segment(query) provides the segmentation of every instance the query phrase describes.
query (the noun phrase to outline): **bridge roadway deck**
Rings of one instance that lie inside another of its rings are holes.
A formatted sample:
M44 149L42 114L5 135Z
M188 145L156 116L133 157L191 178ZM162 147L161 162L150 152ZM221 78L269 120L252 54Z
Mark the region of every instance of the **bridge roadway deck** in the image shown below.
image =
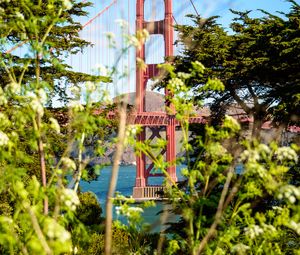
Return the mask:
M136 112L132 113L129 113L127 117L127 123L134 125L132 124L147 126L167 126L171 118L175 118L175 115L168 115L167 113L163 112ZM198 116L190 116L188 117L189 123L206 123L206 119L205 118L209 116L200 115L196 115ZM114 119L116 117L115 113L112 112L108 114L108 118L110 119ZM176 126L180 126L180 121L176 119L175 120L175 124Z

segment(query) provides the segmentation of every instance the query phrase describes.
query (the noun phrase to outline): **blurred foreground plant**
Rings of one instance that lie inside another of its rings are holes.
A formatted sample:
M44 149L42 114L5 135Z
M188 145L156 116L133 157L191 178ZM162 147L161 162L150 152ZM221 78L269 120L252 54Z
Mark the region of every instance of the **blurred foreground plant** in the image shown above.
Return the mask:
M174 105L176 117L180 122L183 133L182 148L185 152L185 161L181 161L188 165L182 171L185 181L175 184L171 182L166 171L166 167L161 169L166 173L165 192L173 206L173 213L180 215L182 219L177 223L171 223L167 233L172 235L167 237L169 245L167 249L158 249L158 253L175 254L271 254L282 254L291 253L296 254L299 250L299 241L300 197L300 187L292 185L294 176L291 171L300 171L297 166L298 160L299 147L295 145L287 147L280 147L273 143L268 145L259 143L255 139L247 141L243 139L242 129L236 119L226 115L220 126L212 126L207 118L207 124L203 125L202 132L190 140L189 117L193 115L194 108L193 97L186 85L190 80L201 77L206 72L204 66L196 61L192 63L188 73L176 72L174 66L167 64L161 65L169 74L169 78L166 82L166 86L172 96L167 99ZM217 91L221 93L224 88L223 84L218 80L209 79L207 83L202 86L203 94L210 94ZM161 161L154 161L157 167L161 167ZM172 115L172 107L169 111Z

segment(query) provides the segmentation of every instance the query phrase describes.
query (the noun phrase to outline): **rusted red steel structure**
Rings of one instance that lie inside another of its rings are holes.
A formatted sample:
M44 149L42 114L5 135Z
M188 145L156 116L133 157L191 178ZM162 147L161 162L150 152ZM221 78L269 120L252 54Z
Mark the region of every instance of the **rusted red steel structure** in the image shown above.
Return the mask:
M172 181L177 181L175 161L176 159L175 136L175 127L176 123L174 115L170 115L166 113L156 112L145 112L145 101L146 87L148 80L152 78L158 74L156 64L148 64L146 71L138 67L136 69L136 109L135 124L139 124L143 126L143 130L137 137L138 141L146 141L146 127L161 126L165 126L166 134L167 146L161 153L166 153L166 159L170 164L168 167L167 171ZM164 0L165 10L164 19L155 21L145 21L145 0L137 0L136 7L136 30L139 31L143 29L147 29L150 35L161 34L164 39L165 57L169 57L173 56L173 40L174 38L172 0ZM135 185L133 192L133 197L137 198L141 198L145 197L144 192L148 184L148 177L162 176L159 173L151 173L154 164L147 167L146 164L146 157L142 152L137 158L137 167ZM136 57L145 61L145 44L139 50L137 48ZM155 129L149 129L152 130L152 134L149 139L152 139L157 136L159 137L159 132ZM165 90L166 98L170 94L168 90ZM172 105L166 105L172 108Z

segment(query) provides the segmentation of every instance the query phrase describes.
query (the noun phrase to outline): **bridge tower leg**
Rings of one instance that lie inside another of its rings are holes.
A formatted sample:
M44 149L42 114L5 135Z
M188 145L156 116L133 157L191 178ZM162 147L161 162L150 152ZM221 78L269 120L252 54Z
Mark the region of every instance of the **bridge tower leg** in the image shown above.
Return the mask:
M162 34L164 38L165 57L169 57L173 56L173 42L174 38L172 6L172 0L164 0L165 8L165 14L163 20L147 22L144 18L144 6L145 0L137 0L136 7L136 30L148 29L149 34ZM167 147L165 151L167 161L171 163L167 170L173 181L177 181L175 161L176 157L175 124L174 107L166 99L166 107L171 108L172 115L169 115L169 122L166 127L166 131ZM148 64L146 72L137 66L136 71L136 108L137 114L145 112L145 97L147 81L158 74L158 71L155 64ZM153 164L147 169L146 164L146 156L141 152L137 157L137 166L135 186L133 190L133 198L145 198L150 196L144 193L151 194L152 189L146 185L148 185L147 181ZM145 61L145 47L144 45L136 51L136 57ZM145 141L146 137L146 126L143 126L143 131L138 135L137 140L140 141ZM165 93L166 97L171 97L170 93L166 88ZM155 174L150 176L156 176Z

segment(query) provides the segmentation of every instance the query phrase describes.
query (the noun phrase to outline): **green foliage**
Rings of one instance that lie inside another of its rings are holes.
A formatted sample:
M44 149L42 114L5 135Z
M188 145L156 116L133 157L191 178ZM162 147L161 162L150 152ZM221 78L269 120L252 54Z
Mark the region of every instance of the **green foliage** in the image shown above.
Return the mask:
M235 35L229 35L211 18L205 22L197 16L193 19L202 29L189 26L180 27L183 38L189 40L184 57L176 59L176 66L169 64L162 65L169 73L169 79L165 84L170 93L168 111L179 119L183 132L183 151L185 151L187 167L181 171L186 180L182 183L173 183L168 176L167 167L176 162L166 162L162 156L155 157L168 142L158 138L157 144L136 142L135 135L141 131L141 127L127 126L124 144L133 144L136 150L144 153L152 159L156 168L166 174L165 193L173 207L173 211L181 216L180 221L169 227L169 235L151 234L149 225L143 223L142 210L153 203L132 206L132 200L117 195L114 199L117 213L127 216L128 225L115 221L112 228L112 254L155 254L161 251L165 254L292 254L299 252L300 189L298 181L293 178L299 175L298 159L299 149L296 145L281 147L274 143L262 144L255 140L245 141L240 133L241 127L235 119L226 115L218 125L201 126L201 133L194 137L192 144L189 139L189 118L195 114L193 101L195 92L202 99L213 97L215 105L220 106L220 102L230 103L234 100L241 105L245 112L258 120L257 130L273 107L278 111L293 113L298 104L287 100L299 97L289 94L288 86L298 89L297 59L299 6L293 1L291 12L284 19L267 14L265 18L250 18L248 13L235 13L239 16L232 25ZM0 1L1 51L22 41L29 48L26 58L1 54L1 74L3 83L0 89L0 192L2 202L0 208L0 252L4 254L103 254L105 236L101 222L102 210L95 196L90 193L78 194L80 179L90 179L89 164L94 155L102 155L105 151L104 141L111 134L107 127L115 126L105 118L105 109L98 116L94 110L107 103L107 93L101 90L101 82L110 78L88 76L71 72L61 59L65 51L76 51L89 44L78 38L78 24L73 21L72 15L86 15L82 8L88 4L71 1ZM44 109L55 92L57 78L74 85L69 107L65 109ZM127 36L128 44L140 47L148 35L144 30L133 36ZM254 108L249 107L246 98L240 98L241 90L253 99ZM94 146L94 154L85 157L85 148L88 144ZM99 96L99 103L93 104L91 99L94 92ZM81 104L80 98L84 93L85 105ZM111 48L116 46L110 35ZM76 86L84 80L85 87ZM60 39L59 35L64 35L65 41ZM112 73L117 73L116 66Z
M166 194L173 206L173 212L181 216L181 220L177 223L171 223L167 233L173 234L165 251L167 255L170 249L175 249L177 254L271 254L277 254L296 253L299 249L299 244L295 241L299 236L299 205L300 191L299 187L292 184L299 170L296 166L298 162L299 147L293 145L286 147L280 147L274 142L268 145L262 144L255 140L246 141L240 134L241 130L240 124L233 117L226 116L218 126L205 125L200 136L193 136L193 146L191 146L188 135L189 129L188 119L192 97L187 93L190 82L196 79L202 79L206 74L206 69L198 62L192 62L188 73L176 72L175 68L168 68L170 80L166 82L166 87L173 93L173 97L169 99L175 108L176 116L180 122L184 133L183 147L186 151L187 167L181 171L186 180L179 184L167 185ZM224 87L221 81L213 82L209 79L201 88L203 94L222 91ZM170 183L167 176L166 184ZM293 174L290 173L293 168Z
M86 193L81 193L79 196L80 204L77 209L76 212L77 217L84 225L89 226L97 224L101 224L102 220L101 216L102 212L102 209L94 194L90 192L84 192Z
M67 70L60 58L67 51L81 48L89 44L77 38L79 25L72 20L71 15L86 15L82 8L90 4L77 3L69 1L1 1L0 5L1 9L1 51L21 41L25 42L28 53L26 57L22 59L9 55L2 54L0 59L3 84L0 89L0 120L0 192L1 196L0 235L0 249L2 254L70 254L76 250L74 244L85 245L87 237L87 231L81 220L87 225L99 223L102 210L95 197L88 194L81 195L82 205L76 210L80 203L77 192L81 178L87 174L86 166L92 158L84 157L85 146L93 139L98 141L95 148L100 156L103 151L102 139L108 135L109 130L102 129L100 132L98 127L110 125L103 114L95 114L95 106L91 101L92 94L96 92L99 97L99 104L106 104L103 99L107 94L101 90L101 84L102 78L93 83L88 80L96 78L81 74L72 81L77 84L72 91L70 106L64 109L46 109L45 105L49 104L55 90L55 79L64 79L73 72ZM80 98L83 92L76 82L87 81L84 85L85 105L80 104ZM62 42L60 37L66 35L66 41ZM87 217L91 217L93 221L88 221ZM68 29L74 31L69 33Z
M91 6L91 2L61 1L44 1L12 0L10 1L1 1L0 6L0 14L1 30L0 35L2 39L1 44L1 58L7 67L0 65L0 73L2 78L0 84L2 88L11 83L11 76L15 79L22 76L25 83L29 84L35 81L37 76L36 69L38 63L39 77L43 80L50 95L48 103L50 105L53 97L57 95L64 104L70 99L66 92L66 89L83 82L90 81L96 82L103 81L109 81L108 77L95 76L72 71L70 66L65 61L67 54L75 54L92 45L79 37L79 32L82 28L81 24L75 21L76 18L88 15L84 8ZM24 52L21 56L12 50L15 47L21 47ZM42 59L35 55L36 51L43 55ZM6 70L9 70L9 75Z
M231 24L232 31L228 32L221 25L217 24L217 16L206 19L196 16L190 16L195 24L191 25L178 25L179 39L177 43L184 45L183 55L175 57L175 71L188 73L191 68L195 68L193 63L200 61L206 68L203 74L186 80L187 87L192 89L196 100L210 99L210 105L214 117L221 120L229 106L236 106L242 109L246 115L254 118L254 124L252 130L253 135L259 138L261 127L264 122L272 118L275 124L285 126L299 122L299 95L300 91L299 80L299 31L300 9L297 1L289 1L291 5L289 13L280 13L277 17L262 10L262 17L251 18L251 11L243 12L232 11L236 16ZM224 87L218 89L217 79L223 82ZM207 90L207 82L211 89Z

